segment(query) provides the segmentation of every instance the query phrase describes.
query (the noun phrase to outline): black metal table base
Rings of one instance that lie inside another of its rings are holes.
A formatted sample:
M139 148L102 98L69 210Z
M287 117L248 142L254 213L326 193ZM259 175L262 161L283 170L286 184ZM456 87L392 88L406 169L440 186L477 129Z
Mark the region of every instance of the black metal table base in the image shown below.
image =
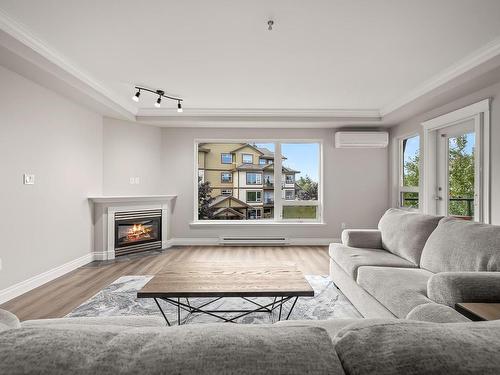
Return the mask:
M245 297L238 297L256 306L254 309L219 309L213 310L204 308L224 297L218 297L213 299L198 306L195 306L191 304L188 298L181 299L187 301L182 303L180 298L168 298L164 297L160 298L154 298L157 305L168 326L172 326L158 300L160 299L168 303L177 307L177 321L178 325L183 324L182 321L186 322L190 315L196 313L205 314L229 323L236 323L236 320L247 315L254 313L267 313L271 315L275 310L279 310L278 317L278 321L281 320L283 307L286 302L293 300L291 307L286 316L285 320L288 320L293 310L298 299L298 297L290 296L286 296L282 297L274 297L273 301L267 304L262 304ZM182 320L181 315L181 310L187 312L187 315ZM224 313L237 314L230 317L219 315Z

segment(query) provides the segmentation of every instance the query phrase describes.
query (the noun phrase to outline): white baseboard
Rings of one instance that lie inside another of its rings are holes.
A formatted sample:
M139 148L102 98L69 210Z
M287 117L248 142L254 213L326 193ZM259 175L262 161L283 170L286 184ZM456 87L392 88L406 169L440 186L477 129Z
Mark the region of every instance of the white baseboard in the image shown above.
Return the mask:
M20 282L0 291L0 305L31 290L36 288L65 274L93 261L94 259L94 253L88 253L88 254L47 271L32 277L24 281Z

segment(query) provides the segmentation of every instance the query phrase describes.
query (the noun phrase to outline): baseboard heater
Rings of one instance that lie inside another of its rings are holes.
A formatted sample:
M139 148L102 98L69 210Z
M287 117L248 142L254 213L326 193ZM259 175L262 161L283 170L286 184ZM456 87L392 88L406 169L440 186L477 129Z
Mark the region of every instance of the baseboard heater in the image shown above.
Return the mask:
M219 244L224 245L242 245L240 246L249 245L286 245L290 243L288 239L284 237L219 237Z

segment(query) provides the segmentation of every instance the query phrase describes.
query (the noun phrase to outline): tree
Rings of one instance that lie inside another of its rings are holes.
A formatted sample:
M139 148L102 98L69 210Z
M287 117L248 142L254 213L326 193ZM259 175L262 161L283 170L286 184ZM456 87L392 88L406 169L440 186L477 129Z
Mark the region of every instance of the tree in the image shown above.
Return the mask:
M211 195L212 190L213 190L211 186L209 181L202 182L201 178L199 178L198 193L198 205L199 211L198 218L201 220L208 220L213 219L213 214L214 210L210 206L210 205L214 199Z
M299 188L297 194L299 200L318 200L318 183L314 181L308 176L304 177L306 178L302 177L297 181L297 185Z
M449 198L456 199L449 202L449 214L460 216L473 216L473 209L474 187L474 150L471 151L467 149L468 143L467 135L463 135L455 138L450 138L449 145L449 193ZM419 186L419 156L417 151L415 155L410 157L404 164L404 173L403 180L404 186ZM418 197L417 193L405 193L404 198L409 198ZM416 202L410 201L405 201L406 206L418 207Z
M464 200L449 201L449 213L452 215L469 216L473 216L473 204L469 203L474 197L474 150L470 151L467 150L468 141L466 134L455 138L450 138L449 147L449 198L462 199Z

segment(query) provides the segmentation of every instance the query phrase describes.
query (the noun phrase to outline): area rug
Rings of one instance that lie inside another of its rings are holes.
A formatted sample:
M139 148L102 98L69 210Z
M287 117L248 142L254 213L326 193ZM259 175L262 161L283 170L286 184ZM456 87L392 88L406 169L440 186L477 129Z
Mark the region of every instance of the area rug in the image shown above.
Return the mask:
M161 315L153 299L138 299L135 294L154 276L123 276L118 279L71 312L67 317L99 317L110 316ZM305 275L315 292L315 297L300 297L297 302L289 318L295 320L323 320L341 318L362 318L360 314L334 284L328 276L314 275ZM223 298L211 305L211 309L227 310L232 309L245 309L253 307L251 303L239 298ZM278 320L278 310L272 313L253 313L237 320L238 323L250 324L271 323ZM211 323L221 321L216 318L203 314L192 314L182 313L181 323ZM177 324L177 308L163 301L159 301L167 317L172 324ZM210 299L203 298L193 298L188 301L194 305L200 305ZM273 302L270 298L259 297L251 299L261 304ZM286 317L293 301L289 301L283 307L282 318Z

